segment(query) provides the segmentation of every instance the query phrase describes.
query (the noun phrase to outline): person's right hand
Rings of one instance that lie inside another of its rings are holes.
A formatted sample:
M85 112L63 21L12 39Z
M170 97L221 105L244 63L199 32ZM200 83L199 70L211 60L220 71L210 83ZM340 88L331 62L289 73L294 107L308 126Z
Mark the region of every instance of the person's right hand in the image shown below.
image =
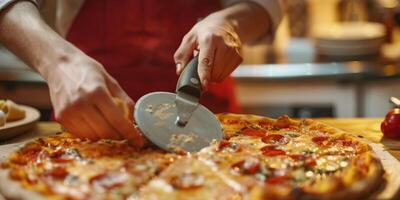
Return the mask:
M105 70L102 65L83 53L79 51L73 55L60 59L61 61L54 63L47 76L47 81L49 86L51 99L54 108L56 120L60 122L66 130L78 137L94 140L105 138L118 140L127 139L130 144L139 147L143 145L142 137L134 126L132 116L129 120L120 108L113 102L113 98L119 98L127 104L131 114L132 112L134 103L128 95L124 92L115 79L110 76Z

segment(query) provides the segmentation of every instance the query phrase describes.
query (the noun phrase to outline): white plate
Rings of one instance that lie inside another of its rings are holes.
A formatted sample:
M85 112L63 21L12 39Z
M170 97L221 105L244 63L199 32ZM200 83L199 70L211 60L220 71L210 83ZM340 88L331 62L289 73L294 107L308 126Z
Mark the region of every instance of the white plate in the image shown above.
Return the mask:
M17 121L12 122L8 122L3 126L0 127L0 140L5 140L17 136L30 130L33 129L37 121L39 120L40 116L40 112L36 109L32 107L28 106L20 105L19 106L21 109L25 110L26 114L25 118Z

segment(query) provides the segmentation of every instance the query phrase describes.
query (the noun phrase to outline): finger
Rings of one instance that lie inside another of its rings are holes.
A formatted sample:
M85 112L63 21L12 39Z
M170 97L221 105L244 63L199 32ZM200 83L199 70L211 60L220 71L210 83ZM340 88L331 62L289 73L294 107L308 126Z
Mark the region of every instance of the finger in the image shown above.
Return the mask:
M92 140L97 140L99 139L95 134L93 130L86 125L88 124L83 123L82 124L83 120L81 117L77 116L75 116L74 119L76 119L81 122L79 123L78 123L68 120L62 119L64 120L59 120L60 122L66 130L66 131L70 133L76 137L84 139L85 138Z
M80 128L79 129L79 130L83 136L80 138L86 138L93 141L96 141L100 139L96 134L94 129L91 127L86 119L82 117L77 118L78 121L79 119L79 124L76 123L72 126L76 129ZM80 122L85 122L83 123Z
M226 63L226 66L223 71L217 79L220 83L221 82L228 76L242 63L243 59L240 54L239 54L235 51L230 51L227 56L230 58L228 63Z
M98 92L95 104L105 118L108 122L111 125L126 139L127 139L129 143L135 146L140 147L143 145L143 140L141 136L136 130L131 122L123 116L123 112L122 114L119 109L113 102L108 94L104 92Z
M97 108L91 105L86 108L86 110L84 114L83 112L83 117L84 119L92 129L94 129L95 134L100 138L117 140L121 140L122 136L112 127Z
M224 69L228 61L230 63L229 58L226 57L227 51L227 50L226 46L220 46L220 47L216 49L214 61L214 65L212 71L211 77L210 78L210 82L219 82L219 78L225 69Z
M214 57L216 49L214 45L213 45L207 41L205 42L200 44L199 61L198 68L198 72L201 83L204 90L207 90L207 87L210 82L210 80L213 68L214 61Z
M133 105L134 107L133 101L129 101L127 102L122 99L117 97L113 97L112 100L115 105L120 109L120 111L126 119L127 119L131 122L133 122Z
M131 121L129 122L133 122L133 114L134 102L126 93L115 79L111 77L110 76L108 81L107 79L107 87L108 87L112 97L117 97L113 99L114 103L115 103L118 105L121 103L123 105L118 106L118 107L122 109L124 116L125 117ZM121 101L123 102L118 102Z
M180 74L186 65L192 57L193 53L193 52L196 48L197 44L196 46L195 37L190 33L188 33L188 34L184 36L180 45L176 51L174 55L174 59L176 66L176 70L177 74Z

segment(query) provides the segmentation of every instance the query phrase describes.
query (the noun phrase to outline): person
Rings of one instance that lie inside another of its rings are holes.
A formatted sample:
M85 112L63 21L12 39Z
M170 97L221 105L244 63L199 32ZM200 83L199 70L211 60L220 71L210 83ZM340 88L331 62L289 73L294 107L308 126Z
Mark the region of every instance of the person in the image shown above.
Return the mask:
M174 91L177 77L195 54L199 56L198 71L202 86L207 91L202 98L204 104L214 112L237 111L237 106L234 100L233 82L229 75L242 61L240 50L241 44L271 38L281 18L281 2L274 0L128 0L64 0L51 1L56 5L54 31L40 16L37 7L46 5L46 1L38 2L34 0L0 0L0 42L40 74L47 83L56 119L70 132L79 137L95 140L102 138L117 139L126 139L135 146L143 146L143 140L130 119L126 118L113 101L116 98L123 100L132 112L135 99L149 92L156 91Z

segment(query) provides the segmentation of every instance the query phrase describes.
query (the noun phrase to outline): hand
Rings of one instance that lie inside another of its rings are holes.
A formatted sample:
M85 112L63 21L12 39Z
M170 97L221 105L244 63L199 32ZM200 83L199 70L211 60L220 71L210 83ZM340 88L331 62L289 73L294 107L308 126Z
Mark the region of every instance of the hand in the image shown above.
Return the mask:
M118 98L124 101L132 112L134 103L129 97L121 88L115 79L110 76L105 70L102 65L81 52L79 52L60 60L63 60L59 63L55 63L53 67L48 67L51 71L46 78L49 86L52 104L53 104L56 119L70 132L76 136L82 138L88 138L92 140L97 140L103 138L119 140L123 139L127 139L130 144L140 147L144 144L140 135L133 125L133 118L129 119L125 117L123 111L113 102L112 98Z
M222 82L226 77L230 75L243 60L240 52L241 44L240 40L233 27L228 20L217 15L211 15L198 23L184 36L180 45L174 55L177 70L177 74L180 74L186 65L193 56L194 52L198 49L199 53L199 59L198 72L203 88L206 89L209 83L218 82Z

